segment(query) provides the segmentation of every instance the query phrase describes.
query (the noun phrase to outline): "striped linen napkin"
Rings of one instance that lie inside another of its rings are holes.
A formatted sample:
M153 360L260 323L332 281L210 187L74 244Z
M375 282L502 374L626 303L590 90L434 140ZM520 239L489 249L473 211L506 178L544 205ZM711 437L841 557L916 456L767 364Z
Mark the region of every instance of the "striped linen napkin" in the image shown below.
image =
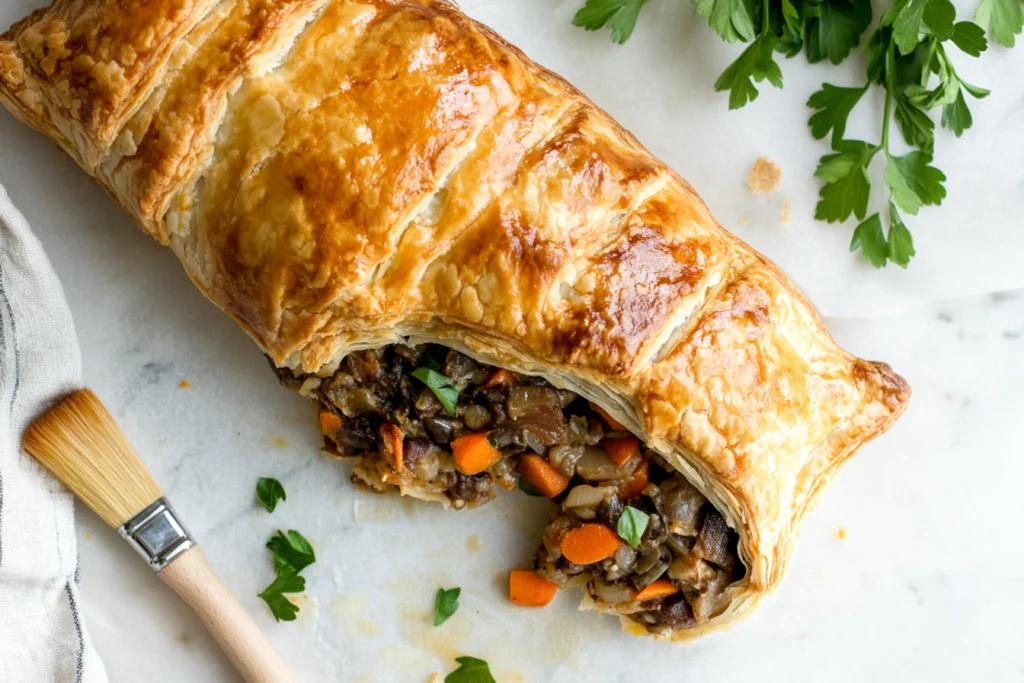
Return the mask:
M19 448L22 433L29 423L57 399L81 384L80 354L73 323L61 286L39 243L0 185L0 680L4 683L104 683L108 676L88 637L80 609L78 561L71 494Z

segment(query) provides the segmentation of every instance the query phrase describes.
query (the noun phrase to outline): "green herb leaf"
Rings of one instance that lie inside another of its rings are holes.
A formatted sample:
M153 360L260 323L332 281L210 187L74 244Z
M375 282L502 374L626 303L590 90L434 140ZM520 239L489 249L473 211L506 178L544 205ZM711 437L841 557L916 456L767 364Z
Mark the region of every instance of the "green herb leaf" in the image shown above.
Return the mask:
M858 44L863 33L871 23L872 11L870 0L825 0L820 3L806 3L805 12L812 17L807 23L808 50L808 61L815 63L827 59L834 64L840 64Z
M647 0L586 0L584 7L577 11L573 19L573 25L592 31L605 27L609 29L612 42L622 44L628 40L634 29L640 11Z
M990 90L976 86L974 86L960 79L960 85L973 97L977 99L983 98L990 94Z
M829 222L840 222L846 220L851 214L856 215L859 220L864 218L870 193L870 182L867 171L868 165L879 148L862 141L850 140L842 140L834 145L836 152L822 157L815 175L828 183L820 190L820 199L816 207L815 217L819 220L825 220Z
M459 668L447 675L444 679L445 683L496 683L490 671L486 661L472 657L466 656L456 658L456 662L460 664Z
M536 491L533 487L529 485L523 477L519 477L518 486L520 490L527 495L537 497L544 497L543 495Z
M788 57L792 57L800 52L804 45L805 19L797 9L795 4L790 0L781 0L782 16L783 16L782 33L774 49Z
M954 102L943 107L941 120L942 126L950 130L956 137L960 137L964 131L972 126L973 120L970 110L963 95L962 91L958 91L957 99Z
M777 88L783 88L782 72L773 58L773 50L777 39L773 33L766 33L758 37L721 75L715 85L715 91L730 90L729 109L738 109L757 98L758 92L751 79L758 82L766 79Z
M644 532L648 526L650 518L648 514L638 509L627 505L624 509L617 525L617 533L624 540L634 549L638 547Z
M896 105L895 118L901 129L908 144L918 147L925 151L932 152L934 145L934 123L927 113L917 107L904 97L898 94L894 97Z
M434 610L434 627L438 626L442 624L456 612L459 606L458 599L461 592L461 588L457 587L447 590L443 589L439 589L435 597Z
M295 621L299 608L284 596L285 593L302 593L305 589L305 579L297 574L296 570L289 568L285 568L279 571L274 581L262 592L257 595L266 602L277 621Z
M951 0L929 0L924 9L922 17L925 24L932 34L941 41L949 40L953 34L956 10Z
M748 42L754 39L756 34L754 19L755 5L747 0L692 0L697 13L701 16L708 18L710 27L724 40L730 43L738 41Z
M922 205L939 205L946 194L946 190L942 184L946 178L940 170L930 165L932 158L930 154L920 151L914 151L898 158L887 154L887 162L883 175L896 205L911 214L916 214Z
M435 370L425 367L421 367L411 372L412 376L424 383L435 395L445 408L449 415L453 417L457 415L457 404L460 391L452 382L450 378Z
M863 256L877 268L885 267L888 257L889 248L883 231L879 214L875 213L858 225L854 232L850 247L851 252L860 250Z
M925 29L941 41L949 38L952 34L955 17L955 8L950 0L897 0L892 7L883 17L882 26L892 26L893 36L900 53L908 56L917 46Z
M279 501L286 501L286 493L282 484L276 478L261 478L258 479L256 487L256 494L259 501L268 512L274 512Z
M889 205L890 213L890 228L888 238L888 255L890 260L905 269L916 252L914 248L912 236L909 230L903 222L894 204L890 201Z
M976 23L983 27L987 27L989 35L992 40L1010 49L1015 43L1015 35L1020 34L1024 28L1024 9L1020 0L982 0L976 13L975 18Z
M316 561L315 554L310 544L300 533L294 530L289 530L286 535L279 530L276 535L269 540L266 546L273 553L275 568L279 572L286 568L291 568L297 573Z
M839 87L824 83L821 90L814 93L807 102L807 106L818 111L810 117L809 123L812 134L817 140L823 138L832 130L833 140L841 140L844 134L849 114L866 91L867 87L855 88Z
M981 53L987 49L987 42L983 29L975 23L966 21L955 23L951 38L954 44L963 52L973 57L979 57Z

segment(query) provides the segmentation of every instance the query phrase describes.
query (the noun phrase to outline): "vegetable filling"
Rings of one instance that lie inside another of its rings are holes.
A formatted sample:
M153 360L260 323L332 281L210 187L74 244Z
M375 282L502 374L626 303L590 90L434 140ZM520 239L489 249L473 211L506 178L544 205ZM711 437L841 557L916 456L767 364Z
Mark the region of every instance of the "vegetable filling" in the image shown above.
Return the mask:
M463 354L439 345L396 346L350 353L331 377L295 376L287 370L277 370L283 382L318 400L325 451L336 456L356 457L352 480L379 493L396 488L420 498L447 500L456 508L480 505L495 497L498 486L509 491L518 483L523 492L550 498L561 507L546 529L534 562L534 580L513 571L509 590L514 603L536 606L548 603L557 586L582 583L599 608L624 614L651 632L664 634L705 622L724 610L726 589L746 573L737 553L737 535L707 499L659 456L601 410L574 393L553 387L546 380L484 365Z

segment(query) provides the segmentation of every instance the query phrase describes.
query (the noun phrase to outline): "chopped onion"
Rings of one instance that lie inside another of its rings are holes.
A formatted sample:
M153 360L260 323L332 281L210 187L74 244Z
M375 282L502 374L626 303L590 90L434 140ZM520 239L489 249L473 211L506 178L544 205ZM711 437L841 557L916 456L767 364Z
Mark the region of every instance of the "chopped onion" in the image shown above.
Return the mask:
M627 477L628 473L619 466L599 447L584 447L584 451L576 465L576 472L583 478L589 481L596 481L619 480Z
M597 487L586 485L578 485L572 489L565 500L562 505L563 509L567 510L575 508L590 508L592 512L596 513L597 506L607 497L616 491L611 487Z

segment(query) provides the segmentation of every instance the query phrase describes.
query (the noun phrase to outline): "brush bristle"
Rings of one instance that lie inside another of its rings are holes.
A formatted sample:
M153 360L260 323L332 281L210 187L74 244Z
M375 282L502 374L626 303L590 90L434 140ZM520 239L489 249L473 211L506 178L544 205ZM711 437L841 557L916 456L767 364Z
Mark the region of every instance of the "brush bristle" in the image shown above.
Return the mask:
M118 528L162 495L160 489L145 467L110 413L90 389L73 392L30 426L23 438L24 449L68 487L111 527Z

